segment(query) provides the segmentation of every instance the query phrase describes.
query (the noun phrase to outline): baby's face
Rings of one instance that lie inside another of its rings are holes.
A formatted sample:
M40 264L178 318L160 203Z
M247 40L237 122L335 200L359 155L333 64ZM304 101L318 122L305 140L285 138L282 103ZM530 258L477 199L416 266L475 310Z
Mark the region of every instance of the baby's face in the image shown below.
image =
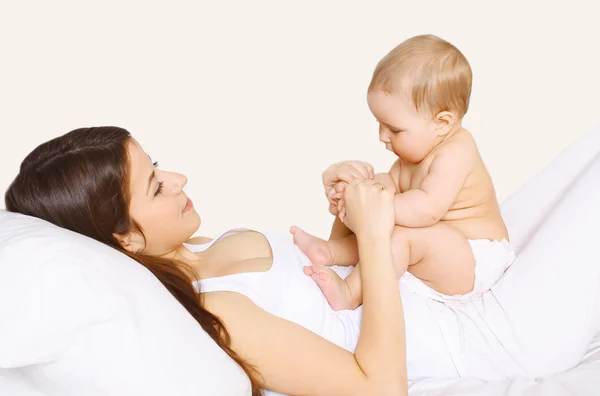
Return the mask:
M409 98L399 94L390 94L377 90L368 93L368 104L371 111L379 123L379 140L385 144L386 148L408 162L415 163L421 162L435 146L438 140L436 125L432 116L424 109L416 110Z

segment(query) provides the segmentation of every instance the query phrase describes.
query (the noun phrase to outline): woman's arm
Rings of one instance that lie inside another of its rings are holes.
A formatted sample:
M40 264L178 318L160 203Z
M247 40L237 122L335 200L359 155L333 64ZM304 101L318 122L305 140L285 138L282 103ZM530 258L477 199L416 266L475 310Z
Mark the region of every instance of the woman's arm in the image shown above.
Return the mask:
M247 298L234 292L217 292L204 294L206 307L224 321L231 336L233 349L250 363L254 365L262 377L265 388L288 394L315 395L368 395L395 396L407 394L404 318L396 276L392 260L390 236L393 225L393 193L382 191L373 185L374 181L364 181L369 189L364 199L348 199L348 219L346 223L356 232L360 255L363 287L363 310L361 334L354 355L300 326L272 315L260 309ZM355 189L357 182L347 188L354 190L346 196L357 196ZM361 223L357 208L365 208Z
M381 392L372 394L386 394L407 395L406 352L406 345L403 308L401 303L397 278L392 259L390 237L385 241L358 234L357 236L360 259L360 273L362 278L363 294L363 310L361 334L355 353L356 359L369 379L379 384L385 384L382 390L391 389L389 393Z
M270 314L261 309L245 296L232 292L217 292L204 294L206 307L224 321L232 339L232 348L256 368L262 377L264 388L291 395L337 396L342 395L407 395L406 381L404 320L395 273L392 264L390 245L364 238L358 240L361 252L363 283L363 314L361 334L354 354L296 324ZM372 261L377 261L381 270L363 270Z
M204 293L206 307L223 320L231 337L233 350L255 367L262 378L261 386L284 394L295 395L333 396L346 395L401 395L393 385L383 382L379 383L376 378L370 378L362 368L357 358L351 353L310 331L296 324L268 313L258 307L245 296L231 292Z

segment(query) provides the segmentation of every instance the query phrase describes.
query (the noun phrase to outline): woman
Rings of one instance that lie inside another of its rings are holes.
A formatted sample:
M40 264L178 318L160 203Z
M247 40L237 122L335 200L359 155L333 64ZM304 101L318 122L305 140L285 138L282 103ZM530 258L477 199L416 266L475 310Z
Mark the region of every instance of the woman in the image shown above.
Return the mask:
M17 176L5 194L5 203L8 210L38 217L105 243L143 264L159 279L224 351L244 369L252 383L253 394L260 394L260 387L288 394L326 395L407 394L404 324L402 306L391 257L390 237L393 227L393 194L371 181L356 182L349 186L346 195L347 217L346 224L357 236L363 267L364 304L362 310L362 329L352 353L306 329L312 324L322 330L324 323L357 319L339 318L326 310L316 317L311 306L299 310L282 309L286 298L296 293L303 297L307 288L315 291L307 295L323 298L314 283L302 273L301 266L309 264L290 239L246 230L235 230L211 241L205 238L189 239L199 227L200 219L183 190L187 180L185 176L160 170L125 129L114 127L77 129L41 145L26 157ZM273 300L281 306L259 307L267 303L264 296L257 296L245 291L239 282L226 282L234 275L246 276L247 280L269 285L272 293L281 288ZM289 271L288 262L298 266L298 271ZM204 290L199 297L194 285ZM286 320L286 312L297 315ZM380 309L381 305L386 307L385 316Z

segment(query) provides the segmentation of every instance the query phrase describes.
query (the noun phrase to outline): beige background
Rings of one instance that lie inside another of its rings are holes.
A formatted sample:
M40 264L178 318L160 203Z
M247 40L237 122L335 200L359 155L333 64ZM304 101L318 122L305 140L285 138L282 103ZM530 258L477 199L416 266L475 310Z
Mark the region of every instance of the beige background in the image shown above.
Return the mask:
M16 173L23 157L40 142L81 126L113 124L128 128L162 167L187 173L189 180L187 191L204 219L200 234L212 235L227 228L239 226L284 232L294 223L320 235L326 235L331 221L320 183L320 172L330 163L345 159L369 160L378 170L385 171L394 159L378 141L377 126L366 105L366 89L374 66L386 52L410 35L434 33L456 44L470 60L474 73L472 104L464 124L474 133L502 201L547 164L561 150L599 123L600 65L598 11L593 1L546 2L412 1L239 1L90 2L0 2L0 40L2 51L0 66L0 188L3 192Z

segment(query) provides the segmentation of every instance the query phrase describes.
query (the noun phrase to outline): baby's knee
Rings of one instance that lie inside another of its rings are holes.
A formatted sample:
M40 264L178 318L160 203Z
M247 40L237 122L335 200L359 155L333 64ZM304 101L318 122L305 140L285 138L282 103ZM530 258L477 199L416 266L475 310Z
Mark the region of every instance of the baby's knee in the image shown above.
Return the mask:
M396 226L392 234L391 240L392 250L392 256L397 274L398 277L404 273L407 269L410 264L410 250L408 237L404 227Z

